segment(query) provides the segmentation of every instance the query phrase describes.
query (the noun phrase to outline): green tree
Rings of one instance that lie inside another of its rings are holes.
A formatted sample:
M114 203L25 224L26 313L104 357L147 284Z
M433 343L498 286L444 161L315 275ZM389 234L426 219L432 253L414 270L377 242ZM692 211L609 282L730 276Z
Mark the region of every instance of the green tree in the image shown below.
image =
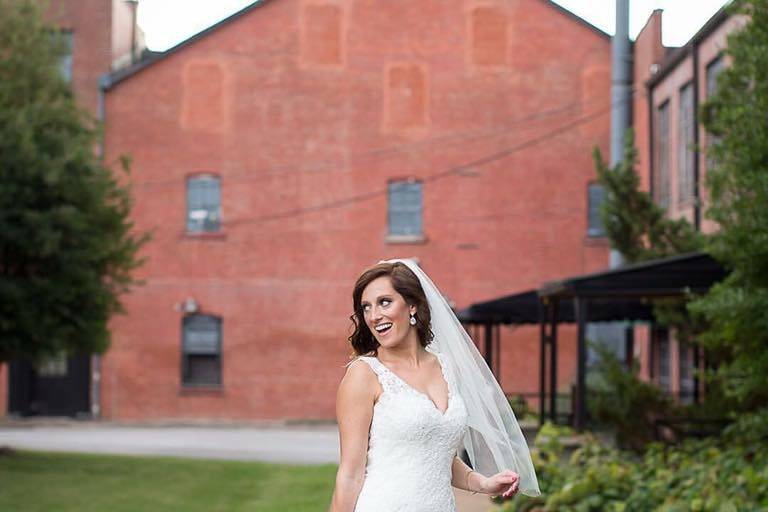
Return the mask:
M105 350L109 342L108 320L113 313L122 311L119 296L137 283L130 275L142 262L136 254L148 237L133 233L129 216L131 203L129 193L94 152L100 137L95 120L76 105L71 89L60 74L59 63L66 50L63 38L43 21L41 9L31 0L0 0L0 361L21 357L35 358L64 350L68 352L96 352Z
M636 171L637 159L637 151L634 145L634 133L629 130L625 139L624 158L611 169L604 160L598 147L593 154L599 182L605 188L606 198L601 207L601 213L606 233L613 247L620 252L626 261L630 263L698 250L702 245L701 237L686 219L670 219L666 217L665 211L656 204L647 192L640 190L639 177Z
M716 92L702 108L702 118L707 131L714 135L708 151L712 165L707 171L706 182L711 200L706 215L718 223L720 229L709 238L706 249L730 270L728 277L711 289L708 295L690 304L690 310L708 323L708 330L699 338L705 346L721 354L718 371L727 385L726 392L743 406L749 409L768 402L768 252L768 118L768 0L744 0L733 3L734 12L748 15L746 26L729 35L726 54L732 64L719 75Z
M613 248L619 251L628 263L632 263L700 250L704 243L703 238L685 218L675 219L668 218L665 211L657 205L649 193L640 189L639 175L636 170L637 160L637 151L634 144L634 133L629 129L625 139L624 158L611 169L604 160L598 148L594 150L595 166L599 181L606 190L606 199L601 207L601 214L607 235ZM687 310L687 302L691 297L654 300L654 316L659 324L675 328L678 340L692 343L700 326L692 320Z

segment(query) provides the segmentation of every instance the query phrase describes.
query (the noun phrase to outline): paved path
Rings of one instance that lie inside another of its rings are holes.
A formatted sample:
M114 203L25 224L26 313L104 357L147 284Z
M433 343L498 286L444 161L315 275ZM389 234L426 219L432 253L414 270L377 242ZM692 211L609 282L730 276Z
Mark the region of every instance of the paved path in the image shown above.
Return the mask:
M157 455L238 460L254 460L270 462L304 464L338 463L338 432L336 427L327 426L267 428L239 427L132 427L95 424L82 426L47 426L24 428L10 426L0 427L0 444L23 449L96 453Z
M0 423L0 445L20 449L90 453L177 456L181 457L260 461L297 464L337 464L339 459L338 444L338 431L336 425L288 426L127 426L96 422L27 423L22 421ZM458 512L486 512L493 507L486 496L474 495L456 490Z

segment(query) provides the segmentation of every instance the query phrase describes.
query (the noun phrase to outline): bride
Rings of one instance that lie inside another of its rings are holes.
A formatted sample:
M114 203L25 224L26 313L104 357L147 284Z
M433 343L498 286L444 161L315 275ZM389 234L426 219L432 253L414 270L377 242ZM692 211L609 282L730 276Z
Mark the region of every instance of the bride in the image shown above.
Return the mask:
M350 362L337 394L337 416L339 428L341 456L330 512L456 512L452 487L509 498L519 491L532 496L540 494L527 446L507 400L476 348L437 289L416 263L410 260L389 260L369 268L358 278L353 291L354 313L351 317L355 330L349 339L357 358ZM456 454L463 443L473 467L467 466Z

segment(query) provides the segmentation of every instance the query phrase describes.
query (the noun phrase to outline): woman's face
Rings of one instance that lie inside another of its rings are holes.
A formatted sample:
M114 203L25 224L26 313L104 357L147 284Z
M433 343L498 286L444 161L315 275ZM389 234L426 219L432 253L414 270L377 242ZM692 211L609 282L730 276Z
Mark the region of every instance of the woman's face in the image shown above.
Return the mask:
M392 286L391 279L387 276L382 276L370 282L363 291L361 299L361 306L366 324L380 345L387 347L392 347L401 343L406 337L412 327L409 322L411 312L416 313L416 307L408 305L403 297Z

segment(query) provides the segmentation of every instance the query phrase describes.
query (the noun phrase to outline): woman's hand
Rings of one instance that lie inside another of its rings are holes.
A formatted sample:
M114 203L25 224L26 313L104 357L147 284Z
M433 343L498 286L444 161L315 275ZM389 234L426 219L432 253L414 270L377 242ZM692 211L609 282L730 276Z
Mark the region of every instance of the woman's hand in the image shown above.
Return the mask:
M481 483L481 492L492 495L497 495L503 498L510 498L517 493L519 485L519 475L513 471L509 470L505 470L487 478Z

